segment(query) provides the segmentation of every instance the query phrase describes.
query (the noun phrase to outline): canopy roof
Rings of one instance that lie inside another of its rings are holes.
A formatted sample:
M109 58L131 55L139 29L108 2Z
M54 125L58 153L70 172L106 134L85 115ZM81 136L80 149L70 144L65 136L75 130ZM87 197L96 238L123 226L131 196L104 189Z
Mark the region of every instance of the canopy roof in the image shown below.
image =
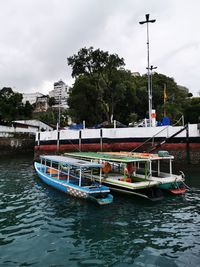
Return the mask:
M148 159L152 161L153 160L161 160L168 159L166 160L173 159L174 159L174 156L170 155L165 155L167 154L163 153L163 156L159 156L158 154L148 153L131 152L119 151L121 152L106 152L104 153L112 156L114 155L127 157L144 159ZM166 151L159 151L162 152L168 152Z
M150 161L149 160L148 158L144 158L134 157L134 158L130 156L130 157L123 155L119 155L103 153L87 152L75 152L73 153L65 153L65 155L66 155L79 158L90 159L96 159L108 161L115 162L128 163L142 161L142 162L146 161Z
M54 163L59 163L61 165L77 167L82 168L97 168L95 167L101 168L102 166L102 164L94 163L88 161L77 159L70 157L65 156L51 155L44 155L39 157L42 159L44 159L50 161Z

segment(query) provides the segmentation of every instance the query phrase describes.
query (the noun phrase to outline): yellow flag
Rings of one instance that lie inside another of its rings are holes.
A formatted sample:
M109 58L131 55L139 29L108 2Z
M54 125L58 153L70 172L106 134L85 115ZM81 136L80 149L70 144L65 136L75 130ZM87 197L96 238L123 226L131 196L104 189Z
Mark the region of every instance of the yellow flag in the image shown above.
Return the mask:
M167 98L167 94L166 83L164 86L164 103L165 103L168 97Z

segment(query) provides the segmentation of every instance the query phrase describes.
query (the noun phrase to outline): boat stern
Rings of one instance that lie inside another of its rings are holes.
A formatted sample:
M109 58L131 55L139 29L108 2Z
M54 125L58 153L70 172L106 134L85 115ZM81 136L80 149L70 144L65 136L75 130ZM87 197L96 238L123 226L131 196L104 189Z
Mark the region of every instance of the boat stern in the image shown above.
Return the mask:
M100 198L96 198L96 202L100 205L105 205L109 204L113 202L113 195L109 194L107 196Z

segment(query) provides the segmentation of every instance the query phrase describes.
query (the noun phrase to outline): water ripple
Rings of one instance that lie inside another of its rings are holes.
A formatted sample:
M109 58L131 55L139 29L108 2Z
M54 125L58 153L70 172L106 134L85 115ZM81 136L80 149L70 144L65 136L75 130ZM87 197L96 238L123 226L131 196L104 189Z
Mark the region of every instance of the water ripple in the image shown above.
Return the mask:
M41 182L36 176L32 167L32 158L21 158L9 160L9 172L7 168L8 160L3 160L0 164L0 266L114 266L118 267L123 266L197 266L200 260L200 191L199 187L194 187L192 193L188 192L185 196L176 197L170 196L160 203L150 203L144 200L116 195L113 205L103 207L99 207L87 201L75 199L52 189Z

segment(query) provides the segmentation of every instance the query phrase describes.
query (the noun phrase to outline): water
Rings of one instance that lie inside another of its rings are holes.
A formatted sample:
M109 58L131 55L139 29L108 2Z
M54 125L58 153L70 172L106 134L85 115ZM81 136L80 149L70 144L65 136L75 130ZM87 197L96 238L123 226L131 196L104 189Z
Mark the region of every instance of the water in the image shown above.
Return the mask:
M114 203L109 206L100 207L90 202L76 199L51 189L40 181L35 174L32 165L32 157L12 159L1 159L0 164L0 266L83 266L114 266L118 267L137 266L200 266L200 169L193 167L185 170L187 178L187 182L193 189L192 193L188 192L185 196L169 197L159 203L151 203L140 199L115 195Z

